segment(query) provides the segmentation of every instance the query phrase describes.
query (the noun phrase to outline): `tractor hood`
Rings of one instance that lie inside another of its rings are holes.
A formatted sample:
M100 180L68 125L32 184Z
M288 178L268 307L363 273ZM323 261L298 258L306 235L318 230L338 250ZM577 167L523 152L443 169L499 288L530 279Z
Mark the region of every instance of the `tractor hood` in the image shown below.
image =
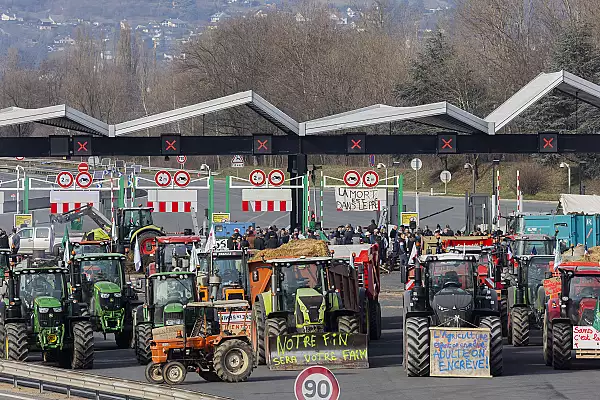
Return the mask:
M36 306L40 308L57 308L61 307L61 302L57 299L53 297L49 296L43 296L35 298L34 302L34 306Z
M458 319L459 326L470 320L471 314L473 310L473 298L472 294L460 288L454 287L449 287L443 289L436 293L433 299L432 304L434 310L439 319L440 324L448 324L456 326L456 323L452 324L449 320L454 320Z
M320 331L324 326L324 314L326 305L324 296L319 292L310 288L301 288L296 290L296 304L295 309L296 325L299 331Z
M180 303L172 303L165 305L163 311L165 313L182 313L183 311L183 305Z
M107 281L102 281L94 284L95 290L96 290L100 293L119 293L121 292L121 288L117 284Z

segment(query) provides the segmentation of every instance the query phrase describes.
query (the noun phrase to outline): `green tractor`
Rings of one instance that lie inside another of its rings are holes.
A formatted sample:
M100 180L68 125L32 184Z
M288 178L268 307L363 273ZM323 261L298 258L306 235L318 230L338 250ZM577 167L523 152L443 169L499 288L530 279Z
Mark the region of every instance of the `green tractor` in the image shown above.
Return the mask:
M105 339L107 334L113 333L118 348L126 348L130 346L133 333L133 327L132 310L141 303L130 283L125 281L125 255L112 253L78 254L70 261L71 269L70 281L75 288L76 298L82 303L87 305L90 318L94 331L103 332Z
M3 344L0 348L0 356L5 359L17 361L26 361L31 350L42 351L45 361L57 361L61 367L76 369L92 369L94 359L94 336L89 317L84 315L84 309L79 302L71 296L67 283L68 269L62 266L57 266L55 261L26 259L8 273L8 295L0 305L0 339Z
M357 271L345 260L339 260L328 257L301 257L294 259L280 259L251 262L249 266L253 289L251 295L254 300L252 312L253 327L252 331L255 354L259 363L267 363L271 369L291 368L281 364L278 343L286 341L290 337L304 333L327 338L333 333L349 334L348 347L357 352L362 351L366 354L368 324L367 311L363 306L366 295L363 288L359 288ZM342 357L333 357L332 359L320 360L324 365L336 367L369 367L366 358L361 362L345 365ZM313 349L317 355L324 350L317 345Z
M146 303L137 307L133 315L135 329L134 340L134 348L139 365L147 365L152 359L150 347L152 339L152 329L159 327L179 325L184 324L184 310L187 303L197 301L198 295L196 280L196 274L192 272L175 271L171 272L160 272L150 275L146 280Z

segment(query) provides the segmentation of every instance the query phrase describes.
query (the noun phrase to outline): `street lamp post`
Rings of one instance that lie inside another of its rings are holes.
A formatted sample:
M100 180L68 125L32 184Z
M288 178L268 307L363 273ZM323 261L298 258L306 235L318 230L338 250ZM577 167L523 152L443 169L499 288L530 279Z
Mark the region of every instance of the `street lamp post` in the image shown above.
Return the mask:
M378 163L377 165L377 169L385 168L385 182L386 186L385 190L386 196L385 206L387 211L386 214L386 226L389 219L389 211L390 209L388 204L389 198L388 180L388 171L387 166L383 163Z
M465 163L464 167L465 169L469 169L469 167L472 171L472 195L474 195L476 190L475 171L474 166L470 163Z
M559 166L561 168L567 168L568 176L568 193L571 194L571 171L570 166L569 164L565 162L561 162Z
M580 190L580 195L583 195L585 191L585 187L583 184L583 173L584 165L588 163L584 161L580 161L579 164L579 172Z

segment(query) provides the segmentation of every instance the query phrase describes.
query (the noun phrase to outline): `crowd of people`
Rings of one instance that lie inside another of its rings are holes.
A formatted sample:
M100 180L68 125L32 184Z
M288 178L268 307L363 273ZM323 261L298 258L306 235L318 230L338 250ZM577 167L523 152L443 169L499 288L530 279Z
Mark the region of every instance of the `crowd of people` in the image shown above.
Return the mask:
M228 250L247 248L260 250L276 248L293 240L307 239L320 239L322 238L317 231L309 229L303 234L299 229L290 230L283 228L279 229L274 225L267 228L256 227L255 229L250 228L243 234L240 233L239 229L235 229L233 234L228 239L227 244Z

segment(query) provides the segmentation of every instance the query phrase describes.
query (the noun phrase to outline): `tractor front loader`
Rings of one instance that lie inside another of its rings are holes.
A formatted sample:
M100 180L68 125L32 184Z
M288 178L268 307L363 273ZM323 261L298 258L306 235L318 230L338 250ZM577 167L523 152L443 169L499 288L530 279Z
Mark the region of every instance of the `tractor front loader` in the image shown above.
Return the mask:
M8 296L0 305L0 339L3 344L0 348L0 357L16 361L26 361L30 351L42 351L45 361L57 361L61 367L76 369L92 369L94 359L94 340L92 326L89 319L85 314L85 308L72 297L67 285L68 269L60 265L54 260L33 262L29 259L25 259L17 266L8 272Z
M253 299L253 343L258 363L267 363L271 369L297 370L309 365L324 365L334 368L368 368L368 326L362 323L365 319L360 305L365 295L363 288L359 288L356 269L346 260L339 260L328 257L302 257L294 259L279 259L250 262L251 286L251 295Z

